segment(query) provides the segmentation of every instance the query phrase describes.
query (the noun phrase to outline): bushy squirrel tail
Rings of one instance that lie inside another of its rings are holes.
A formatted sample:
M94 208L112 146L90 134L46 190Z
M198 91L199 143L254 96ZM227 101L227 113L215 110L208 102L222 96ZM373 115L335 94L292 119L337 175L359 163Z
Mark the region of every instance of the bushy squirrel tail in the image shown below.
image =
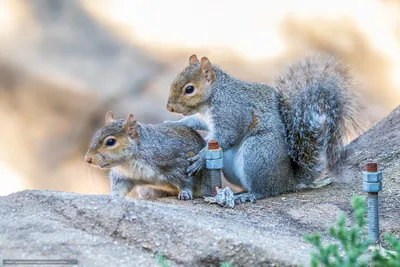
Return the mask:
M332 56L323 54L315 56L307 57L287 68L277 80L275 85L280 95L280 112L285 125L289 148L289 154L297 171L303 182L310 183L324 171L332 171L337 170L345 141L353 134L359 134L362 129L359 117L363 108L354 90L355 84L349 73L349 69Z

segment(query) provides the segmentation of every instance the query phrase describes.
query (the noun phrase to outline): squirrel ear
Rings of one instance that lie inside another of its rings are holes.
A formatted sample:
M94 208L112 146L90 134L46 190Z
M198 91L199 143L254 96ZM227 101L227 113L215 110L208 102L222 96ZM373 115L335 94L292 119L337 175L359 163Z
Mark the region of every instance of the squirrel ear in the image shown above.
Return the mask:
M189 64L190 66L195 64L199 62L199 61L196 55L194 54L190 56L189 60Z
M212 67L211 63L207 57L203 57L202 56L200 65L207 83L208 84L210 85L214 83L215 74L212 68Z
M136 121L133 114L129 114L123 125L126 132L130 137L134 138L136 135L137 134L136 129Z
M105 116L105 124L106 126L110 124L114 119L114 115L113 115L112 111L108 111Z

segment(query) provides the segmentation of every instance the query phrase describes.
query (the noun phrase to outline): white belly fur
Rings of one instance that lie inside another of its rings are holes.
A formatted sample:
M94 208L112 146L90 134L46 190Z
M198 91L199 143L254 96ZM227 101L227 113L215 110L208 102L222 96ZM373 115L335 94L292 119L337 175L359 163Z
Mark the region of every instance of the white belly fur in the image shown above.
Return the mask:
M134 180L140 180L147 181L151 183L162 182L166 180L166 179L163 175L159 174L157 174L153 169L152 171L151 167L142 162L138 161L133 161L129 163L121 165L117 167L118 171L122 173L124 176Z
M223 163L224 164L223 173L226 179L231 183L235 185L247 188L247 185L245 184L244 161L243 155L241 147L241 144L238 145L224 152ZM204 109L198 112L202 119L207 123L209 128L209 132L205 139L206 142L210 141L213 135L214 130L214 126L211 113L209 109Z
M245 188L247 188L244 170L244 159L243 155L242 148L238 145L226 151L224 151L224 157L223 161L224 165L223 170L224 175L229 182L235 185L241 186Z
M207 123L208 127L208 133L206 137L205 138L206 142L210 141L212 138L214 130L214 124L212 118L211 113L209 109L203 109L199 114L201 118L202 119Z

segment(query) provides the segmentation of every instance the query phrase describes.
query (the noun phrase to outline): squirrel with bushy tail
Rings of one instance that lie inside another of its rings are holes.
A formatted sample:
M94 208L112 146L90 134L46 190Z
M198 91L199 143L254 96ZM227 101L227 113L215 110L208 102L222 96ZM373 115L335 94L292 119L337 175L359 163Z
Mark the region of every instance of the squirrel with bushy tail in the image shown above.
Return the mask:
M354 90L354 83L346 66L330 55L321 54L306 57L288 67L272 86L259 83L243 81L230 75L204 57L199 61L196 55L189 56L189 65L178 75L171 85L167 108L171 112L181 114L187 117L173 123L185 125L196 129L209 131L205 141L217 139L224 152L222 173L230 183L241 187L245 192L234 195L236 204L257 199L295 191L310 185L324 174L338 170L345 141L349 134L360 132L359 114L363 109ZM186 171L191 175L205 168L205 147L194 157L190 159L191 164Z

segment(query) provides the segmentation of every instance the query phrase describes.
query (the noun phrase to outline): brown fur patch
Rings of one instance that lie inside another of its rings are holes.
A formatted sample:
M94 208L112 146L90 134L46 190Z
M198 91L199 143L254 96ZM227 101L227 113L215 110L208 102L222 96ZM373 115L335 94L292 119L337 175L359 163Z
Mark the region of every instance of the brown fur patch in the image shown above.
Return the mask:
M148 186L152 188L164 191L169 193L173 195L178 195L179 191L179 189L177 187L170 184L160 184L156 185L150 184L146 186Z
M192 152L190 152L187 154L188 158L191 158L195 156L196 154Z
M254 113L252 116L252 118L251 122L249 126L249 130L252 130L257 128L258 127L258 123L259 123L258 119L255 115Z

